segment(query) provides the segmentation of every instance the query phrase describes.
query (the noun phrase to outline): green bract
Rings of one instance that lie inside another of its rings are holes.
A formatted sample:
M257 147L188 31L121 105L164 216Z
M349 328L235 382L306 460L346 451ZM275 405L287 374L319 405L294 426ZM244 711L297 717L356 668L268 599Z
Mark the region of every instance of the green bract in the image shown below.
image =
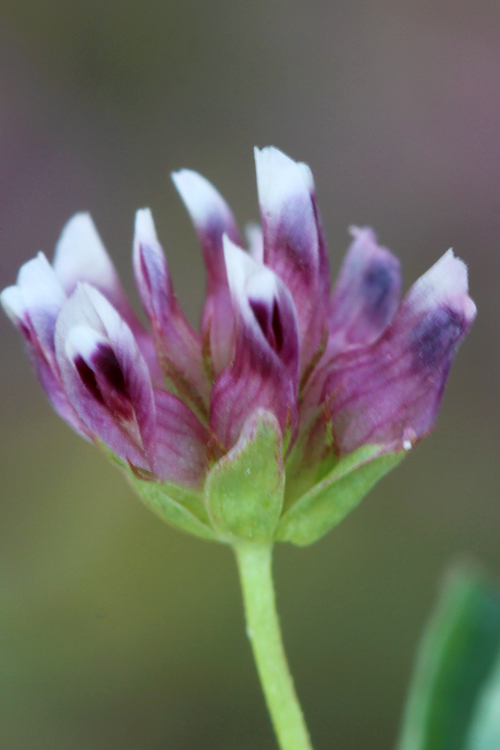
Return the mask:
M289 541L301 546L311 544L337 525L363 498L375 484L380 479L402 460L407 452L383 453L380 446L368 445L362 447L340 460L330 472L299 499L282 515L277 532L277 540Z
M257 541L272 541L282 510L285 485L285 476L283 464L281 430L278 422L274 415L264 410L258 410L246 423L235 447L216 464L208 475L205 486L205 502L213 524L222 538L236 538Z
M259 542L286 541L302 546L313 543L337 525L358 504L374 485L380 479L401 461L407 451L385 452L379 445L366 445L347 456L320 463L306 474L308 481L303 481L292 461L285 474L281 428L271 412L259 408L247 421L237 444L211 467L203 487L197 490L174 484L151 481L144 473L136 471L105 449L106 453L124 472L144 503L165 521L176 528L206 539L232 543L242 540Z

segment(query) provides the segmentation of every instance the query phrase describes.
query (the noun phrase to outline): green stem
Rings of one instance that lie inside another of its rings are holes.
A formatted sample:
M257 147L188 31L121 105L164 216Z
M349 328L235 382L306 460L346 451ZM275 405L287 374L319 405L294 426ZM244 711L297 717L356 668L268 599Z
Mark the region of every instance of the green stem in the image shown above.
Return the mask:
M296 694L284 651L276 607L272 573L272 546L254 543L239 543L235 548L243 594L248 636L250 640L267 705L281 750L313 750L300 705Z

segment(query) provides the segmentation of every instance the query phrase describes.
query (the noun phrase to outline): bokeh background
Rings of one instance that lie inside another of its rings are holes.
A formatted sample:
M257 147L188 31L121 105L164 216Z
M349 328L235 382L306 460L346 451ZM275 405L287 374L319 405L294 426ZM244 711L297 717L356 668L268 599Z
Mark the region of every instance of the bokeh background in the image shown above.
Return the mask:
M272 144L311 165L315 175L335 272L348 242L348 224L373 224L381 240L402 258L407 286L450 246L470 265L471 287L480 315L454 366L437 430L334 532L307 550L280 546L275 563L279 605L290 660L317 750L376 750L394 747L416 644L445 566L458 554L471 554L500 578L500 291L500 5L497 0L252 0L141 0L2 0L0 36L0 286L13 283L19 265L41 248L50 256L63 224L76 210L90 210L135 302L130 258L134 209L151 205L180 298L193 323L199 316L204 285L203 268L193 229L169 179L169 171L184 166L199 170L215 183L231 203L241 224L258 217L251 147ZM27 365L19 338L6 319L0 317L0 746L2 750L268 750L275 747L245 635L235 566L229 550L169 530L139 504L116 471L53 414Z

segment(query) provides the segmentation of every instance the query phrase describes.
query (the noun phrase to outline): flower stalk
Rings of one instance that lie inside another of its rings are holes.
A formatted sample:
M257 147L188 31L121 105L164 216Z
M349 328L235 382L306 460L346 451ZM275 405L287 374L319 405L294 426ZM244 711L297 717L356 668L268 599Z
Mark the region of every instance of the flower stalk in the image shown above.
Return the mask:
M282 750L313 750L301 708L296 693L284 650L276 607L272 571L272 544L259 544L252 542L241 542L234 546L238 565L243 595L247 629L267 705L279 745Z

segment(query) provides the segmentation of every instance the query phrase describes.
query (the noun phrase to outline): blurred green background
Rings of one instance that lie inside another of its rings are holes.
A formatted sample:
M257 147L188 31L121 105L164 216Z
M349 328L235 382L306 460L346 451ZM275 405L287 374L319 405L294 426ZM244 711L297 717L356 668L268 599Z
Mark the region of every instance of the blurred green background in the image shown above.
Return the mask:
M251 147L272 144L313 167L335 272L347 244L347 225L372 223L382 241L401 257L407 286L450 246L468 263L479 317L453 369L437 431L334 532L307 550L281 546L275 554L278 597L287 649L317 750L376 750L394 747L416 644L444 567L457 553L470 552L500 578L500 336L500 5L497 0L378 0L131 1L2 0L0 36L0 287L12 283L19 266L41 248L50 256L64 222L77 210L90 210L135 302L130 260L134 209L151 205L180 298L193 323L199 315L205 282L193 229L168 177L170 169L194 167L213 181L231 203L241 224L258 217ZM245 635L235 566L229 550L172 532L138 503L118 473L53 414L27 365L19 338L6 319L0 317L1 355L0 425L0 749L5 750L269 750L275 747Z

